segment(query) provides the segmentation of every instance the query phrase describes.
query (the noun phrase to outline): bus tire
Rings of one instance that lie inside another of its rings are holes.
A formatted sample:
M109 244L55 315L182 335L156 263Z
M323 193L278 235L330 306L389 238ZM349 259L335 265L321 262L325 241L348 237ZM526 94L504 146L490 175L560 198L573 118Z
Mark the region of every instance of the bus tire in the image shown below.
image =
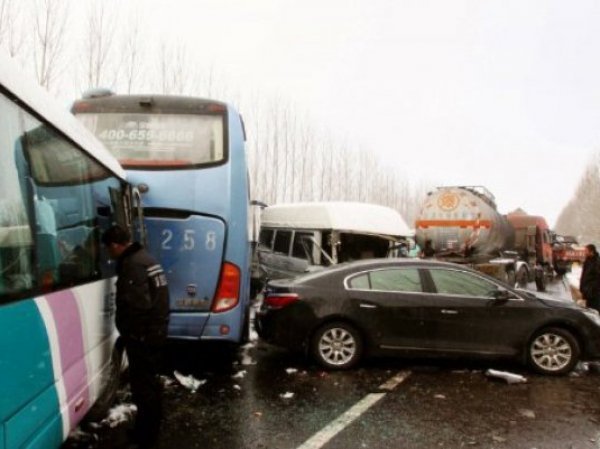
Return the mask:
M242 329L241 342L243 344L249 343L251 339L250 336L251 331L250 318L251 312L250 307L248 307L245 312L244 320Z
M93 422L99 422L106 417L116 398L117 392L121 384L124 360L124 351L115 346L112 351L110 363L106 377L106 380L102 386L102 390L98 398L86 415L86 420Z

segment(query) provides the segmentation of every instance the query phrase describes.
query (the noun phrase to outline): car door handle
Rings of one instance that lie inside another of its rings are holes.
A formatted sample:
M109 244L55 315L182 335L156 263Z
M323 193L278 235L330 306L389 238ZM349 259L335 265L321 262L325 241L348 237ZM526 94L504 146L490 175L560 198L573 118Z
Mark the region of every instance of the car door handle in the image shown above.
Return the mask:
M458 314L458 311L453 309L441 309L441 313L443 314L454 315Z
M373 304L363 303L361 303L360 306L362 308L373 309L377 308L377 306Z

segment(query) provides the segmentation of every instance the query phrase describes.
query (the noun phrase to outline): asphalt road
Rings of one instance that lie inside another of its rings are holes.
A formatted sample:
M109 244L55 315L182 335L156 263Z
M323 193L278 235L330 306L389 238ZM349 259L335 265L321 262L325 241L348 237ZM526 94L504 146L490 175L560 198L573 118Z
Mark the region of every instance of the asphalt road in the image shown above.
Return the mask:
M537 376L518 365L494 363L456 361L372 360L349 372L324 372L301 356L256 342L236 352L218 348L176 343L169 348L169 362L165 369L165 420L158 448L249 449L288 449L413 448L417 449L477 447L482 448L522 448L527 449L600 448L600 376L594 368L558 378ZM108 421L98 424L86 423L76 435L65 443L63 449L93 448L98 449L126 447L126 430L131 426L131 416L122 422ZM503 380L486 376L488 367L523 375L527 383L509 384ZM175 370L205 382L194 392L182 386L172 375ZM552 294L568 300L569 292L562 283L551 286ZM121 405L128 403L126 387L120 394Z

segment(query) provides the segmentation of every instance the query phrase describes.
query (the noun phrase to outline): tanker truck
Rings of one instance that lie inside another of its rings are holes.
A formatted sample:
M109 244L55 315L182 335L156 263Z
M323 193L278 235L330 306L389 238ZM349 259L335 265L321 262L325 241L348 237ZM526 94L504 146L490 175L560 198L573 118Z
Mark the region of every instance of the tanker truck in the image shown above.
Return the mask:
M543 217L531 216L520 210L504 216L498 212L494 196L489 190L482 186L452 186L450 187L439 187L434 191L428 193L415 224L415 239L422 249L426 246L433 248L433 257L450 262L467 264L476 269L513 285L524 287L530 282L535 281L538 290L545 290L546 283L552 276L552 255L549 229Z

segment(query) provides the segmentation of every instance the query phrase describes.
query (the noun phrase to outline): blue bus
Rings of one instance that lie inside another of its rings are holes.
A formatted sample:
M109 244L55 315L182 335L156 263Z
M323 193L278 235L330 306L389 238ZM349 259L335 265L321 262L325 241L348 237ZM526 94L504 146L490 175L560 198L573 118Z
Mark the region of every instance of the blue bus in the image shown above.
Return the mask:
M149 95L116 95L104 90L93 90L74 103L72 111L120 162L127 172L127 178L141 192L148 247L159 259L167 274L170 291L169 337L179 339L220 341L239 343L248 335L250 284L249 191L245 146L245 132L241 117L231 106L221 102L190 97Z
M100 242L102 231L114 223L131 228L132 192L125 180L125 172L100 142L67 111L55 105L53 99L16 69L17 63L0 55L0 383L0 449L50 449L59 447L70 432L90 410L95 410L99 417L107 409L116 391L123 358L119 348L114 320L115 304L115 276L113 266Z

